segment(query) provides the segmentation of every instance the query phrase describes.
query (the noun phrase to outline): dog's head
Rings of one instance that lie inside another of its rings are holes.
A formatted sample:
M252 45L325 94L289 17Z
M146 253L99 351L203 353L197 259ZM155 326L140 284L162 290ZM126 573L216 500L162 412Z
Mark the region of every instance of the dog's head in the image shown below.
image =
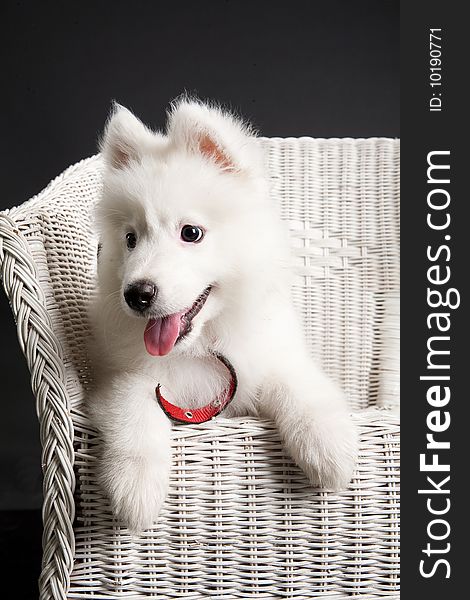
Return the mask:
M240 291L250 287L250 280L262 277L266 270L266 262L273 259L273 245L270 241L274 223L267 193L259 147L249 127L226 111L194 101L185 100L172 105L165 134L151 132L127 109L116 105L106 127L101 146L105 162L104 191L97 210L101 248L98 268L101 292L107 300L114 299L116 305L129 316L145 319L145 346L152 355L167 355L181 339L183 348L198 336L206 322L216 317L228 304L236 302Z

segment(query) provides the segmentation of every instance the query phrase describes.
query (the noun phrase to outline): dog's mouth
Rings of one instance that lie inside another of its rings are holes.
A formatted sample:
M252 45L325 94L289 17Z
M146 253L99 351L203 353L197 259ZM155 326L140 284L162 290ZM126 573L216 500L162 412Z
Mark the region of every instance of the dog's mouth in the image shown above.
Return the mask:
M147 352L154 356L163 356L169 353L177 343L191 331L193 320L203 307L213 286L209 286L204 291L195 301L191 307L187 310L162 317L149 319L144 334L144 340Z

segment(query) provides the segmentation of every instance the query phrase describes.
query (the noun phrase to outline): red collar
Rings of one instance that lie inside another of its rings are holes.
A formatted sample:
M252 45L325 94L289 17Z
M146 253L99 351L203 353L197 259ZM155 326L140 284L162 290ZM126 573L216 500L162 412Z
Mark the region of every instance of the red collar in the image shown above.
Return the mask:
M236 393L237 385L237 378L235 370L226 357L214 352L213 355L229 370L231 378L229 386L222 394L213 401L202 407L194 409L182 408L172 404L163 397L160 392L160 384L158 384L155 390L157 401L164 412L171 420L182 423L203 423L210 420L221 413L231 401Z

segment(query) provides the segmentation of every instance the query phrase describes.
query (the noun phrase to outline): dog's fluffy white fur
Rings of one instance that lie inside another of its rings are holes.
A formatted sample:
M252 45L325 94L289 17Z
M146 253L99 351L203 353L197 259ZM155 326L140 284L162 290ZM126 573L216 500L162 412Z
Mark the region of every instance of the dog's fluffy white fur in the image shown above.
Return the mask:
M357 435L340 390L322 373L309 356L290 298L289 247L287 235L269 197L259 148L249 127L223 109L185 98L172 105L165 134L151 132L128 110L116 104L107 124L101 146L105 164L103 193L95 214L101 248L98 263L99 292L93 311L94 335L92 347L96 371L96 388L89 398L90 413L102 437L99 478L117 516L134 532L150 527L158 515L168 490L170 465L170 422L155 401L155 385L161 383L167 397L184 407L193 401L205 404L223 390L227 379L210 353L215 350L226 356L236 368L239 383L237 393L225 415L258 415L275 421L286 449L314 485L336 490L346 487L351 478L357 453ZM174 314L187 309L210 284L212 288L204 307L194 319L191 332L163 356L150 356L144 344L144 331L148 318ZM159 291L148 313L138 314L123 299L127 285L143 280L153 282ZM200 243L184 243L179 235L183 224L198 225L206 232ZM128 249L125 236L131 231L136 237L135 248Z

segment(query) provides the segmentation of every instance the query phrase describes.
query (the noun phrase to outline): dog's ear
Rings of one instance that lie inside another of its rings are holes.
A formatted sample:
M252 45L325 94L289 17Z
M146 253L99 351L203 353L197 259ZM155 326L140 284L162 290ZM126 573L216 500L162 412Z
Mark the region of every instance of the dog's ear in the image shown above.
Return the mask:
M112 110L107 122L103 136L100 142L100 149L103 155L106 165L115 169L121 169L125 167L133 160L137 160L144 154L151 151L155 145L156 135L151 131L135 116L126 108L114 102Z
M174 103L168 116L167 133L172 144L179 148L183 148L192 153L199 153L221 169L228 172L253 172L259 169L261 165L261 158L259 149L254 139L254 133L250 126L230 113L215 106L210 106L197 101L182 100Z

